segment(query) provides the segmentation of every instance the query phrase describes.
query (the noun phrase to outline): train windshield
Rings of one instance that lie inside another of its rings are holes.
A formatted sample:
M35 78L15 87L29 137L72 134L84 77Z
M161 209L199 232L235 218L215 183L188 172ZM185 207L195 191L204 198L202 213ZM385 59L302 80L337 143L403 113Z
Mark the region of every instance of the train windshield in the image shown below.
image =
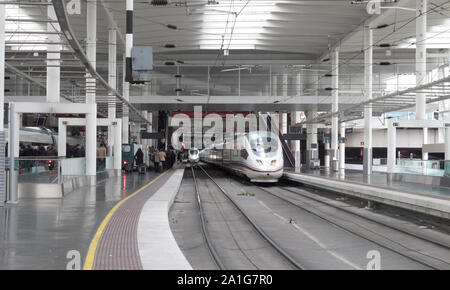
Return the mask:
M198 150L196 149L190 149L190 154L193 155L197 155L198 154Z
M249 143L253 153L257 156L262 157L271 157L275 156L275 155L278 150L278 139L273 133L269 132L259 131L261 132L252 132L248 134Z

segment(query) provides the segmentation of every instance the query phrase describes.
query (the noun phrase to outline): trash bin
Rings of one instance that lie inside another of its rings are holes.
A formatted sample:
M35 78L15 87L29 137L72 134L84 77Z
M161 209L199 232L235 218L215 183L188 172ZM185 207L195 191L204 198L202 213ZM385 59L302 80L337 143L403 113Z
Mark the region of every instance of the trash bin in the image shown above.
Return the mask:
M6 189L6 202L12 201L13 202L17 202L18 200L18 171L16 170L14 171L15 175L15 185L14 196L11 196L10 187L10 172L9 168L6 168L5 171L5 175L6 181L5 179Z

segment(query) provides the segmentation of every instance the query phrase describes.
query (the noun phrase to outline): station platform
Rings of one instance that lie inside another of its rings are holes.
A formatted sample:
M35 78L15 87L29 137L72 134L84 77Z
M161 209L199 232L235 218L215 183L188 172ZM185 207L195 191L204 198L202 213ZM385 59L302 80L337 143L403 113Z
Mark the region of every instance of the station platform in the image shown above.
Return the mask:
M149 228L145 222L155 221L154 213L158 213L161 221L161 209L157 212L152 201L154 196L160 204L156 207L165 206L166 210L167 229L169 229L167 212L181 182L182 169L171 169L161 174L150 171L145 174L131 173L110 177L92 186L82 187L59 199L22 199L18 204L0 207L0 269L66 269L72 257L69 253L78 252L80 257L78 268L91 269L145 269L148 265L145 253L148 253L148 246L138 239L138 232L146 233ZM170 245L170 236L165 235L166 244ZM190 268L188 263L178 269ZM146 217L141 221L140 216ZM184 258L181 253L180 261Z
M341 170L338 172L334 172L328 169L323 168L316 170L284 170L284 176L286 179L320 188L337 191L364 199L399 207L443 218L450 219L450 187L442 186L442 182L437 181L435 176L433 181L425 176L405 174L399 174L389 175L388 173L374 172L370 177L363 175L362 171L352 170Z

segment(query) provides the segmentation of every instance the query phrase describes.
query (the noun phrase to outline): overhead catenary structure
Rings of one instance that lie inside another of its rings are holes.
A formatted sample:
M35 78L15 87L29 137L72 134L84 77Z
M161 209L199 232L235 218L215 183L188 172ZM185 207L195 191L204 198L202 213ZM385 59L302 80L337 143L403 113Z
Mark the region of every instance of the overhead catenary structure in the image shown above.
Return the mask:
M450 96L448 65L449 50L446 42L450 34L447 11L450 4L445 1L407 0L381 2L379 13L369 14L364 1L275 1L267 0L233 1L131 1L86 0L82 1L26 1L2 2L1 6L5 11L4 25L5 33L5 70L6 74L5 102L85 103L97 106L97 114L90 114L86 131L87 159L92 160L95 155L93 143L98 143L96 126L98 118L122 119L122 143L136 142L157 145L141 139L140 130L149 132L164 131L167 140L169 132L168 121L155 122L161 116L170 115L177 111L193 111L194 105L202 105L204 111L232 112L279 113L281 117L277 126L286 137L292 133L305 134L305 146L300 137L287 143L299 166L314 167L318 164L337 172L346 169L346 160L356 147L360 148L364 175L372 175L374 157L380 159L375 135L380 125L387 132L387 121L393 113L408 113L408 118L425 121L440 107L439 120L444 124ZM133 47L152 46L153 70L133 70ZM438 130L441 142L447 138L443 126L423 129L420 147L429 145ZM355 147L355 135L345 129L363 129L363 137ZM111 126L107 133L111 149L116 139ZM94 162L89 160L90 175L94 174ZM421 159L427 161L428 149L421 153ZM389 144L385 143L386 159ZM376 119L385 120L379 125Z

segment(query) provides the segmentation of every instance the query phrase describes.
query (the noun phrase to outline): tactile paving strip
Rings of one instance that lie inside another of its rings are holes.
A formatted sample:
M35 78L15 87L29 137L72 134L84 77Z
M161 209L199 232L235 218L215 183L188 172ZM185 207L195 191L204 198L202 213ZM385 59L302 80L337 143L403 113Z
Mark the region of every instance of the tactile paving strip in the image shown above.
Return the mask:
M137 239L137 230L140 213L146 202L158 189L166 183L174 171L171 171L160 177L152 184L134 196L127 200L116 210L107 224L99 240L95 254L93 269L98 270L137 270L142 269L142 266L139 254Z

